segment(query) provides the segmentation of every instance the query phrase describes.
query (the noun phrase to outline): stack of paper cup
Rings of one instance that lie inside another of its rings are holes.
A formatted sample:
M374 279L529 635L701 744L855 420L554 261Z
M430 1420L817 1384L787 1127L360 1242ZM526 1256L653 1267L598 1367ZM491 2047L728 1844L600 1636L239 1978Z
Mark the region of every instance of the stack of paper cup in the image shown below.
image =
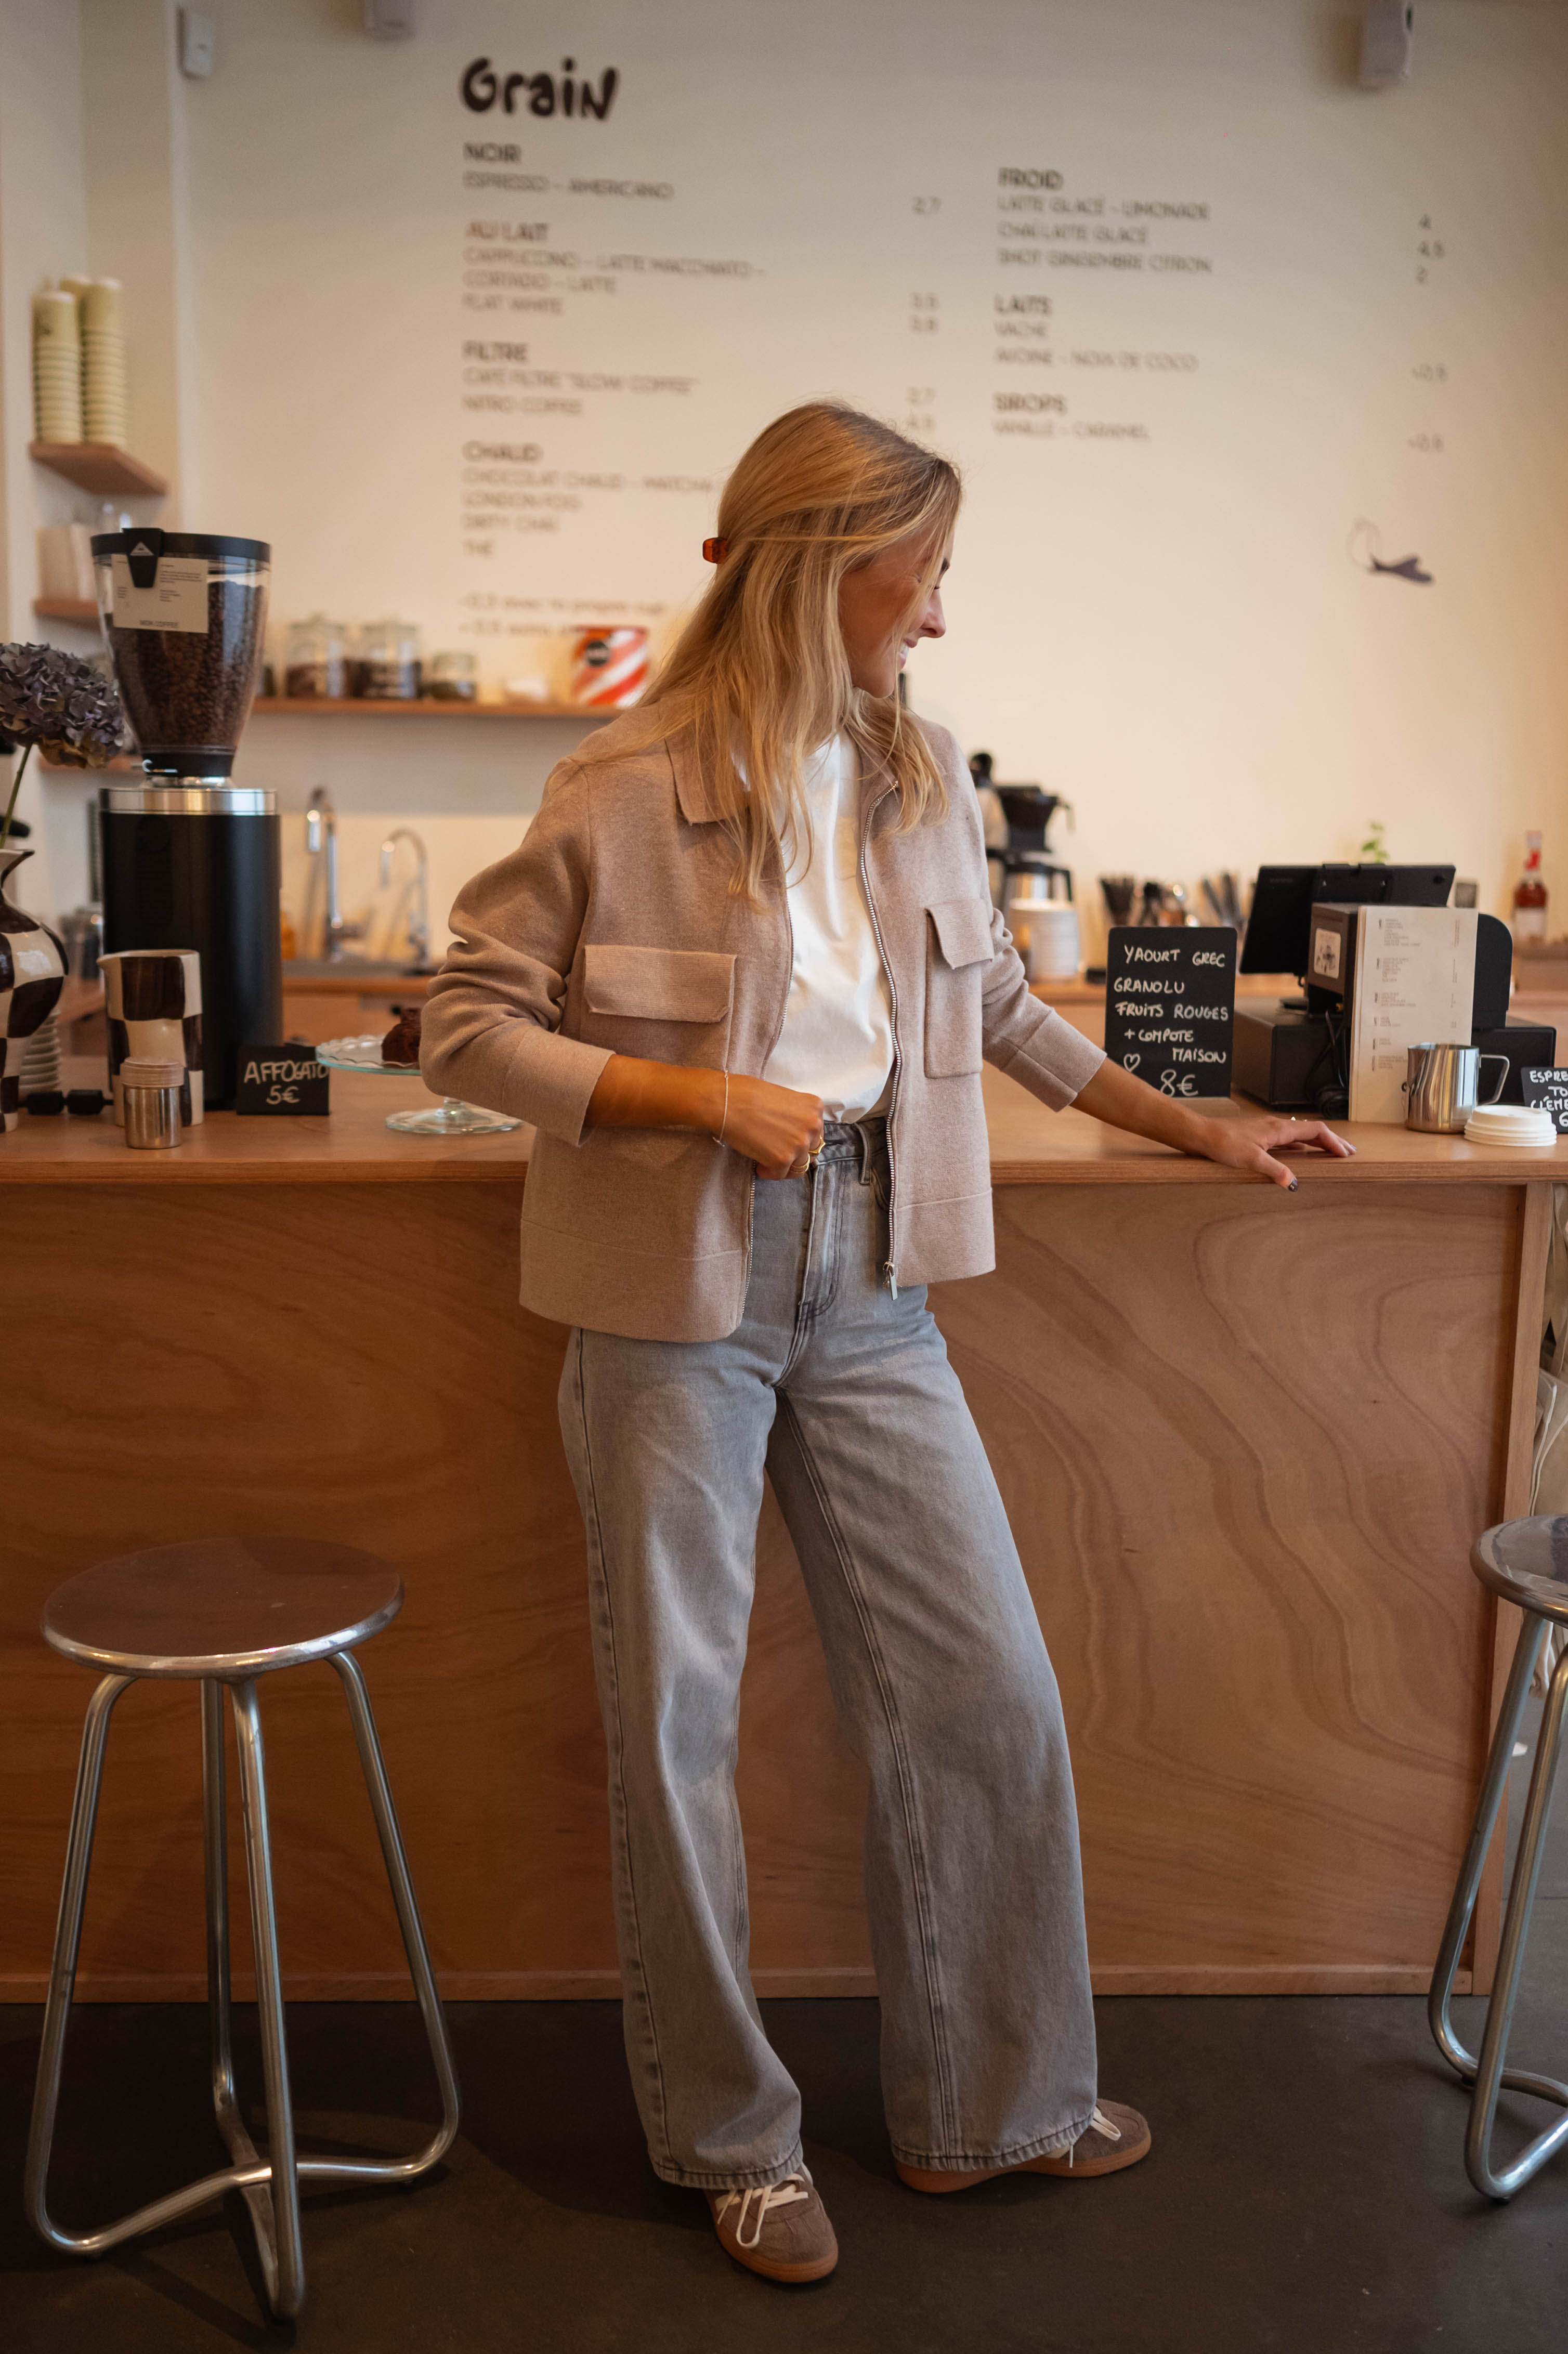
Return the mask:
M81 298L82 386L83 420L87 440L123 448L128 438L122 291L119 281L105 279L88 281Z
M37 440L53 443L79 443L83 438L81 355L77 300L69 291L56 289L35 295L32 305L35 432Z
M1550 1112L1543 1108L1498 1104L1479 1106L1469 1114L1464 1131L1467 1140L1474 1143L1513 1148L1554 1149L1557 1130Z
M1077 913L1074 904L1034 896L1015 897L1007 907L1006 920L1032 982L1065 981L1076 978L1080 960L1080 942Z

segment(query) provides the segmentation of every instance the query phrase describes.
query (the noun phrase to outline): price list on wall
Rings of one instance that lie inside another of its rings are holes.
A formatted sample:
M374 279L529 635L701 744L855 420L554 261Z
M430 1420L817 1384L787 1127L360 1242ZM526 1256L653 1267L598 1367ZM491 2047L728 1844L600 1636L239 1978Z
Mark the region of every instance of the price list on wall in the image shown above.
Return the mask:
M1033 468L1040 447L1138 445L1179 427L1199 370L1203 293L1214 272L1209 200L1184 191L1095 183L1049 159L971 154L954 180L893 199L905 217L871 224L844 334L831 333L832 278L782 186L769 201L761 155L747 203L715 207L714 175L673 129L652 136L637 66L508 76L483 58L465 67L443 163L452 223L455 537L464 635L489 642L486 668L527 666L526 641L593 620L662 624L674 610L636 550L696 544L710 525L725 471L763 416L812 392L852 387L865 404L958 454L987 441ZM907 292L889 303L880 294L902 258Z

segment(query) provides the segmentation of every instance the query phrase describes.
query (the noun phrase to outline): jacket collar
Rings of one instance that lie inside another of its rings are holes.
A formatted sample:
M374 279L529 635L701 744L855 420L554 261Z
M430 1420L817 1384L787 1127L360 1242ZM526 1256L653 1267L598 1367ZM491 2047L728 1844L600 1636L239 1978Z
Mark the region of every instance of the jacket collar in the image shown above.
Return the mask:
M673 769L678 802L683 818L690 823L714 822L721 815L712 795L710 784L698 760L694 729L686 726L665 739L665 748Z
M678 802L683 817L690 823L715 822L721 815L707 778L697 756L694 730L684 726L663 740L673 769ZM863 803L877 799L889 789L890 780L884 764L867 761L863 756L859 761Z

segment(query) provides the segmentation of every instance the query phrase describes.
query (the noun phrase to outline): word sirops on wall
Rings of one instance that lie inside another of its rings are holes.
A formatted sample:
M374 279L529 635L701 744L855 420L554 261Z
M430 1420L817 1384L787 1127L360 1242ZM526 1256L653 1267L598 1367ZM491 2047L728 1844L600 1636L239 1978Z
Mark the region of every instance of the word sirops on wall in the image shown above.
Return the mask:
M1115 928L1110 931L1107 971L1106 1045L1108 1057L1170 1097L1228 1097L1231 1087L1237 936L1232 928Z

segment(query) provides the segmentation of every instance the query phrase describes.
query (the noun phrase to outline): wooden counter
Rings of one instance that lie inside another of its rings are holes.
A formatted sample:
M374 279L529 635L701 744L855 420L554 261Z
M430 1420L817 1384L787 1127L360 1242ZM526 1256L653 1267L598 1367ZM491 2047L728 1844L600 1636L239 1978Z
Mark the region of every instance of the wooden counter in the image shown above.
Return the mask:
M1481 1767L1494 1687L1495 1612L1466 1565L1475 1532L1525 1507L1551 1178L1568 1178L1568 1147L1510 1154L1385 1129L1356 1130L1353 1162L1301 1161L1296 1195L1042 1109L1006 1079L988 1076L999 1238L996 1273L932 1296L999 1476L1061 1682L1076 1766L1095 1979L1103 1991L1412 1990L1426 1982ZM320 1534L366 1545L400 1564L408 1605L364 1654L442 1984L455 1996L615 1992L602 1758L589 1657L581 1534L553 1404L565 1335L516 1308L516 1222L529 1131L448 1141L390 1133L386 1112L426 1098L418 1080L334 1076L330 1120L211 1119L175 1154L132 1154L110 1122L32 1121L0 1141L8 1419L0 1564L0 1996L42 1995L88 1676L40 1645L37 1616L53 1585L98 1557L216 1531ZM838 1739L805 1596L771 1502L763 1526L739 1779L752 1871L753 1966L762 1992L863 1992L872 1986L860 1888L861 1769ZM285 1970L298 1996L400 1994L401 1955L347 1724L328 1669L269 1679L264 1691ZM143 1685L116 1712L84 1947L81 1991L104 1998L195 1997L203 1988L198 1724L191 1691ZM1484 1983L1497 1936L1495 1875L1476 1949Z

